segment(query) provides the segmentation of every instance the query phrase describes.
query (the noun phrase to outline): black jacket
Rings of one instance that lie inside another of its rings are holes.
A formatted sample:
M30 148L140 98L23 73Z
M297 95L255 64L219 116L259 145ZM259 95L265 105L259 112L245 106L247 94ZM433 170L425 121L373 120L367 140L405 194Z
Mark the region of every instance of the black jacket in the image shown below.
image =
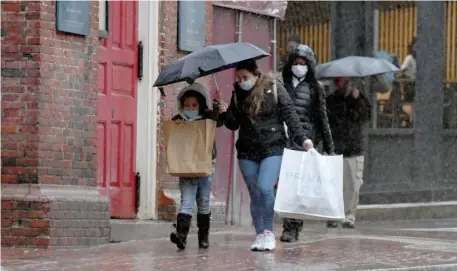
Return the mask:
M239 137L236 143L236 147L238 152L238 159L245 159L259 162L270 156L282 155L285 148L290 147L290 142L285 133L284 122L287 124L290 138L294 142L301 147L307 138L296 113L293 107L293 103L283 85L279 82L276 83L277 97L274 93L273 86L274 78L263 75L259 78L256 88L262 88L267 97L258 115L251 117L246 113L244 105L246 97L252 92L241 90L236 83L229 108L225 114L225 126L231 130L239 130Z
M208 110L198 119L195 120L200 120L211 119L217 121L217 127L219 127L223 125L223 115L219 114L215 114L212 110ZM212 159L214 160L217 156L217 152L216 143L214 143L212 154ZM172 119L173 121L178 120L185 120L185 118L180 114L176 114Z
M312 88L307 82L303 81L293 88L292 82L284 84L292 99L294 101L295 109L298 115L308 138L311 138L316 145L321 140L323 140L325 151L329 154L334 152L334 147L331 130L329 124L326 105L325 94L324 88L319 86Z
M346 157L357 156L363 154L363 124L371 119L371 105L368 99L362 91L357 99L353 98L352 93L345 97L344 93L338 90L327 97L327 104L328 116L335 146L335 154L341 154Z

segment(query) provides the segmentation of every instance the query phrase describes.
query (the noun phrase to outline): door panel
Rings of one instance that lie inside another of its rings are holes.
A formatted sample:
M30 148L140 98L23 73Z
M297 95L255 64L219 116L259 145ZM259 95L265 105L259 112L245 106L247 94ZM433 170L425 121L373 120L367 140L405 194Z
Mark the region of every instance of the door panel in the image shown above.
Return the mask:
M228 129L222 128L216 130L217 138L216 142L218 154L216 165L216 172L212 190L216 198L220 200L226 200L227 207L229 206L230 184L232 177L232 162L234 133ZM269 52L271 47L271 30L272 21L266 17L253 15L243 12L242 41L252 43ZM237 32L238 20L237 11L218 7L214 7L213 12L213 29L212 44L220 44L237 42L238 38ZM250 214L250 198L243 178L238 167L238 160L236 160L236 187L234 203L234 222L238 225L252 225L252 220ZM215 77L224 100L229 103L232 95L233 85L235 81L235 70L231 69L223 72L216 73ZM265 72L271 71L272 65L272 58L270 57L258 61L260 68Z
M212 191L215 197L221 201L226 202L227 206L226 210L228 211L232 162L234 133L228 129L220 127L216 131L217 156L215 170L215 177L212 186ZM236 27L236 10L221 8L214 6L213 13L213 29L212 44L219 44L237 42ZM216 73L215 78L224 101L229 105L232 94L233 86L235 76L235 72L233 68L222 72ZM212 89L215 90L216 88L213 81L213 85Z
M272 29L271 30L272 23L272 19L265 16L247 13L243 13L242 34L242 41L253 44L270 53L271 51ZM237 224L245 226L252 226L252 219L250 211L250 196L244 181L244 178L239 170L237 177L237 197L234 203L239 204L236 210L238 218ZM257 64L262 72L267 73L272 71L272 57L267 57L257 61Z
M137 81L136 77L137 71L137 1L109 1L109 38L101 40L101 48L98 54L99 68L98 89L98 123L97 127L98 139L98 158L97 179L102 192L109 197L111 208L110 212L112 217L119 218L135 218L135 164L137 97Z

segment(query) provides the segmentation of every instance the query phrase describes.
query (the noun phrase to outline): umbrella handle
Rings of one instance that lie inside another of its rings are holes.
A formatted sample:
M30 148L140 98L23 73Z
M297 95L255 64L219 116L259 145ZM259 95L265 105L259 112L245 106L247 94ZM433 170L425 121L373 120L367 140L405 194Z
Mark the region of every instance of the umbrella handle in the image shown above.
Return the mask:
M163 87L159 87L159 90L161 94L161 97L166 97L165 91L164 91Z
M215 74L213 74L213 79L215 84L216 90L216 92L220 92L219 89L219 88Z

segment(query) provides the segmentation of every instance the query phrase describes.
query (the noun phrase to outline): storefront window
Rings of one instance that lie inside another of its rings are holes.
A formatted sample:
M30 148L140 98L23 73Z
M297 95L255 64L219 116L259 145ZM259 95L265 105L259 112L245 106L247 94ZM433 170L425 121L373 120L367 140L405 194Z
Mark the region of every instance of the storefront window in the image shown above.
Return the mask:
M379 93L376 94L377 111L376 117L375 128L413 128L414 118L414 105L415 83L415 79L404 78L400 79L395 79L389 92L381 94Z
M375 93L373 101L374 109L373 128L413 128L414 122L415 80L417 69L414 50L417 28L416 17L417 9L413 6L406 6L388 10L379 10L376 14L376 21L378 25L377 40L378 53L395 65L401 69L401 73L389 75L390 90L385 93Z

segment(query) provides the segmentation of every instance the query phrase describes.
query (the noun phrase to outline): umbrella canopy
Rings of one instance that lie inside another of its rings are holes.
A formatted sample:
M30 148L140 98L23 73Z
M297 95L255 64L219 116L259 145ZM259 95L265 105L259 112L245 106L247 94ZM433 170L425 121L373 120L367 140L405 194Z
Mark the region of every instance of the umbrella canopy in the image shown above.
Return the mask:
M390 63L394 64L395 56L385 51L378 51L377 53L376 51L375 57L379 59L383 59L389 62ZM395 79L395 74L394 72L390 72L385 74L387 81L389 85L392 84Z
M207 46L202 48L184 57L170 63L162 69L153 87L159 87L182 81L194 81L195 79L221 71L235 67L239 63L243 61L252 59L256 60L270 55L263 50L249 43L239 42L240 43L235 43Z
M348 56L343 58L326 63L318 65L316 68L316 74L317 78L324 78L347 77L363 77L381 74L391 72L395 72L400 70L396 66L383 59L374 58L370 57L352 56Z

